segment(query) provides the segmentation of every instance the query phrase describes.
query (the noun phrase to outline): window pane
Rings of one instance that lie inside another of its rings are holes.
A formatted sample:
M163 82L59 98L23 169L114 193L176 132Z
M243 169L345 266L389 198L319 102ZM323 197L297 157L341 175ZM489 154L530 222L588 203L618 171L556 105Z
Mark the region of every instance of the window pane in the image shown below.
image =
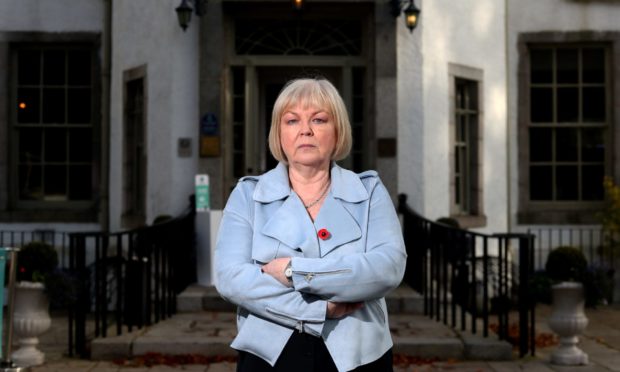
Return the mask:
M244 87L245 85L244 72L243 68L233 68L233 94L238 95L243 95L245 90Z
M578 166L557 166L556 169L556 200L578 200Z
M47 85L65 85L65 50L49 50L43 52L43 83Z
M584 83L605 83L605 50L601 48L597 48L595 49L583 49L582 54L582 61L583 67L582 78Z
M605 154L604 135L603 137L604 130L600 128L590 128L588 129L582 129L582 161L589 162L604 162L605 158Z
M66 201L66 166L62 165L60 166L55 165L44 167L44 199L51 201Z
M455 200L455 204L459 205L462 203L461 196L461 177L457 175L456 177L455 175L454 191L455 193L454 198Z
M242 123L244 120L245 101L243 97L235 97L233 103L233 121Z
M552 88L531 88L531 94L530 98L531 106L531 122L552 122L553 118L552 109Z
M604 122L606 119L606 110L605 87L583 87L583 122Z
M91 114L92 110L91 105L91 89L87 88L86 89L78 88L70 88L68 91L68 123L79 124L87 124L91 122Z
M552 161L552 128L530 128L530 161L534 162L545 161Z
M67 153L66 129L55 128L53 129L46 129L44 133L44 143L45 151L44 149L45 159L46 162L63 162L67 160L66 151Z
M90 85L91 81L91 53L87 50L72 50L68 52L68 85Z
M601 165L596 165L594 166L583 166L582 170L583 174L582 178L583 200L603 200L604 198L603 182L604 174L604 167Z
M363 133L360 129L352 131L352 135L353 143L357 143L361 144L363 141Z
M557 79L557 83L577 83L579 79L578 60L578 49L558 49L556 53Z
M92 150L93 146L91 134L91 129L87 128L81 129L71 129L69 133L69 161L74 162L90 162L92 159Z
M40 84L40 52L35 50L22 50L18 52L18 78L17 85L36 85Z
M354 153L353 156L353 171L358 172L358 173L363 171L364 170L363 165L363 158L362 154L358 153Z
M578 115L579 105L578 88L557 88L557 122L577 122L579 119Z
M247 174L247 173L245 169L245 157L243 153L236 153L234 154L233 165L233 172L235 177L241 177Z
M34 128L21 128L17 131L19 138L19 153L18 158L20 163L40 163L42 160L42 131Z
M40 100L39 89L25 88L20 88L17 93L18 97L17 102L18 107L17 116L17 123L39 123L40 109Z
M468 109L472 110L477 111L478 107L477 90L477 84L476 83L472 81L468 81L467 87L468 101Z
M20 165L18 170L19 174L19 196L20 200L39 200L42 196L42 167L25 164L26 165Z
M552 166L530 166L530 179L529 181L530 197L531 200L552 200Z
M363 121L364 117L364 112L363 97L357 97L353 99L353 122L355 123L359 123Z
M244 127L239 125L235 125L233 128L233 148L236 150L243 150L244 148Z
M42 123L65 123L65 90L57 88L43 88L43 104L42 106L43 110Z
M578 161L578 152L577 148L578 144L578 128L557 128L556 131L556 161Z
M552 62L552 55L551 50L532 49L530 56L530 65L531 72L530 74L532 83L550 83L553 81Z
M69 168L70 173L69 176L69 200L87 200L91 199L92 193L91 166L79 165L74 165Z

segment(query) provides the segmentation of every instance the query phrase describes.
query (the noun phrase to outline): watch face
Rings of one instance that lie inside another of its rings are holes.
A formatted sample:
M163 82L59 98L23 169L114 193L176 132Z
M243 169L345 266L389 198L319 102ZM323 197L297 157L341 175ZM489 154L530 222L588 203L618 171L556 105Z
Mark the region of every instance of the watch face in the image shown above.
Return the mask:
M285 272L285 276L288 278L291 278L292 276L292 269L290 268L286 268Z

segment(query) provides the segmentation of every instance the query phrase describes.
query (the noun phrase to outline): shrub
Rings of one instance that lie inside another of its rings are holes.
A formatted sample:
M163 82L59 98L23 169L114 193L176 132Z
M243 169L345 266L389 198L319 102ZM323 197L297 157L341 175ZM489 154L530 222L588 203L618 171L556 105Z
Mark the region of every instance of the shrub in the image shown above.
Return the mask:
M20 249L17 258L17 280L21 281L44 282L46 277L52 273L56 268L58 264L58 259L56 250L50 245L43 242L34 241L27 244Z
M553 249L548 256L546 264L546 272L549 278L553 281L561 282L562 281L577 281L581 282L583 280L587 267L587 261L583 253L578 249L573 247L566 246Z
M65 307L75 301L77 290L77 281L66 272L58 268L58 256L56 250L50 245L44 242L34 241L23 246L18 253L17 258L17 270L16 279L20 281L43 282L52 307L57 308Z

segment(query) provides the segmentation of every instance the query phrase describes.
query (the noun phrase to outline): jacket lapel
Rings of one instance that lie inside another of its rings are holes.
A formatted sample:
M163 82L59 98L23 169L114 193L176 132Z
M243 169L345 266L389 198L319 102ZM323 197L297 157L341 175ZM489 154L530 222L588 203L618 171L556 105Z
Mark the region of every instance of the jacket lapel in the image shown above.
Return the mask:
M353 209L365 203L359 203L369 198L368 193L357 174L341 168L333 162L331 170L331 191L327 196L313 225L299 197L290 190L287 165L280 163L277 167L261 176L254 193L253 198L264 206L258 208L257 213L265 212L265 222L260 232L264 235L277 240L293 249L302 249L304 257L322 257L341 245L360 239L362 235L361 228L356 220L346 208ZM259 256L268 257L268 253L273 254L273 247L255 247ZM324 240L318 238L317 234L319 230L325 228L330 232L329 238ZM263 254L258 253L262 249L269 250Z
M329 233L327 239L319 239L320 249L320 256L323 257L336 248L343 245L361 238L362 234L361 229L358 223L343 205L341 200L334 199L330 193L324 202L314 224L317 230L326 229Z
M271 237L294 249L300 248L304 253L304 257L318 257L318 248L316 239L311 232L314 231L310 218L306 216L306 212L301 202L296 194L292 193L273 214L264 225L261 231L264 235Z

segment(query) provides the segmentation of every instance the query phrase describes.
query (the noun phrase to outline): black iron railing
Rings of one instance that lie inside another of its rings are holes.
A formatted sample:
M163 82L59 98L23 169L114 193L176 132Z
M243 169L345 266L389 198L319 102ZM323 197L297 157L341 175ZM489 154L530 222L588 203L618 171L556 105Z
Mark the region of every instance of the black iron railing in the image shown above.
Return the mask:
M406 205L406 195L400 195L398 210L402 217L404 237L408 255L405 282L424 296L424 314L446 324L476 333L482 332L483 337L489 337L490 319L495 319L498 338L509 340L510 314L517 310L519 335L517 342L521 356L535 353L535 303L528 293L528 284L533 271L534 249L534 236L527 234L499 234L489 235L463 230L429 220L419 215Z
M22 247L31 242L44 242L54 247L58 253L59 263L59 267L62 269L68 267L68 257L69 235L67 232L61 232L49 229L37 229L25 231L5 230L0 231L0 246L13 247Z
M548 227L530 228L527 232L536 236L535 253L535 270L544 270L548 254L554 249L563 246L571 246L581 250L591 266L604 267L614 270L617 259L617 251L610 248L610 243L620 241L619 237L611 238L602 228L602 226L573 226L569 227L553 226Z
M158 322L169 317L176 312L176 295L196 280L196 274L194 220L195 214L193 204L182 216L150 226L117 233L93 232L70 233L69 266L70 270L79 280L79 289L76 302L69 310L69 354L87 357L89 353L88 343L92 338L107 337L110 327L115 335Z

